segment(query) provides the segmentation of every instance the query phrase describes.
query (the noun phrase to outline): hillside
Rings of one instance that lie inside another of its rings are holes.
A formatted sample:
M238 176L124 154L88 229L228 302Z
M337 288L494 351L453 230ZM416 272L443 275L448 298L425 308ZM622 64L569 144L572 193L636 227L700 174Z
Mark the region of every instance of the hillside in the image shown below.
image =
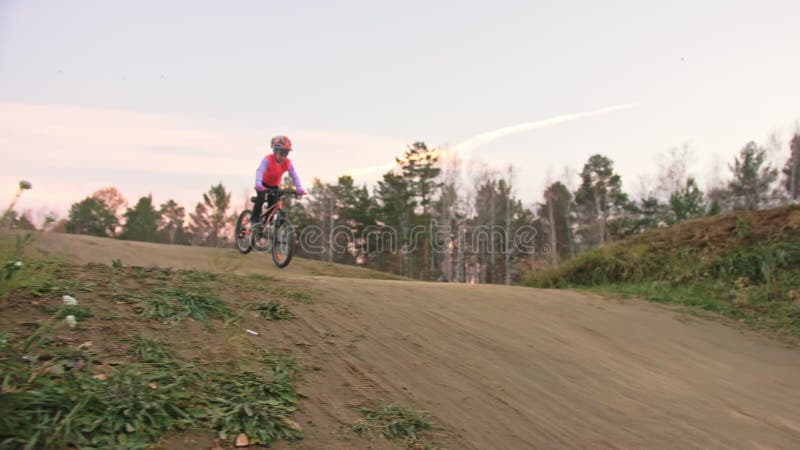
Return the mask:
M569 448L790 448L800 440L800 353L762 337L653 303L566 291L497 286L477 286L378 279L379 273L297 259L280 272L265 255L240 256L233 250L168 246L57 234L39 235L19 253L10 239L3 241L3 259L24 261L6 284L0 309L2 390L0 438L72 440L88 424L103 424L93 433L83 432L84 439L110 439L126 448L157 441L156 448L232 448L237 427L247 430L249 437L277 438L270 448L446 448L450 449ZM77 299L78 324L72 329L63 320L65 292ZM119 408L121 419L95 423L109 407ZM395 426L384 428L369 418L393 418ZM32 418L51 418L31 429ZM382 438L382 430L401 437L397 439ZM37 404L38 416L28 410Z
M632 294L660 302L677 304L700 308L745 322L752 326L800 337L800 206L793 206L750 212L733 212L690 221L668 228L653 230L580 255L556 267L530 274L524 282L528 286L550 288L589 288L619 294Z

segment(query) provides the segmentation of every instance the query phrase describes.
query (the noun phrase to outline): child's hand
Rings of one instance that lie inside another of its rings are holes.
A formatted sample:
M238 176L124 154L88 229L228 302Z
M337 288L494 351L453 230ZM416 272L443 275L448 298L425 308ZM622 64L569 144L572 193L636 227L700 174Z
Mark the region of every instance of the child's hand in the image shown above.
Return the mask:
M298 196L302 196L306 195L306 191L304 189L300 188L299 190L298 188L296 192Z

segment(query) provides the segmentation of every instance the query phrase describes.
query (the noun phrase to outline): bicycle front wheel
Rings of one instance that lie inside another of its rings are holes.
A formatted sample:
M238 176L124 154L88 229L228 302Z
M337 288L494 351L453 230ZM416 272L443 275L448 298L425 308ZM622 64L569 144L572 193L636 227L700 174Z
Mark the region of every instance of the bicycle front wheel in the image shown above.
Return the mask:
M273 260L277 267L282 268L286 267L290 262L292 258L294 249L294 231L292 226L288 220L283 220L275 227L274 234L274 239L272 251Z
M249 218L251 214L251 211L245 209L240 215L237 220L235 228L235 245L238 251L243 254L249 253L252 249L250 235L249 222Z

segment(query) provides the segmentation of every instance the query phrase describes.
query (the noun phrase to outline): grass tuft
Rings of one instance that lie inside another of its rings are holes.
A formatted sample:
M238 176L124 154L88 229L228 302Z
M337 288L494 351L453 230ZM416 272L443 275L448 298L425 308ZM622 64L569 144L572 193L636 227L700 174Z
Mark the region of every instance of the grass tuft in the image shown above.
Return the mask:
M174 325L186 318L190 317L203 323L207 328L211 328L210 319L215 318L224 319L232 315L230 308L210 291L187 291L177 288L161 288L156 291L156 296L147 298L143 301L142 314L145 318L158 320L166 324Z
M129 353L136 361L144 363L168 363L173 361L175 356L174 352L167 347L164 343L159 340L149 338L140 335L133 338L132 342L129 348Z
M279 302L272 300L273 301L259 303L250 305L249 309L253 311L257 311L261 317L271 320L288 320L294 318L293 314L290 310L288 306L284 305Z
M297 363L289 357L281 356L268 361L265 372L244 371L233 376L227 371L210 371L192 363L175 360L173 351L164 343L140 336L135 338L129 350L132 356L141 362L119 367L104 377L91 376L92 367L86 354L74 351L52 350L40 345L27 352L6 333L0 333L0 375L4 387L0 391L0 448L100 448L145 449L158 441L166 431L193 427L214 428L224 439L245 432L253 442L267 445L279 439L294 440L302 437L301 432L293 428L287 418L295 411L298 397L295 386ZM68 370L51 370L63 366ZM140 364L154 362L169 364Z
M370 432L374 430L380 431L385 438L395 440L400 440L407 445L415 445L419 443L420 433L432 430L432 426L427 415L411 409L398 406L393 404L389 405L384 404L374 407L354 407L353 409L363 414L365 418L351 428L358 433Z

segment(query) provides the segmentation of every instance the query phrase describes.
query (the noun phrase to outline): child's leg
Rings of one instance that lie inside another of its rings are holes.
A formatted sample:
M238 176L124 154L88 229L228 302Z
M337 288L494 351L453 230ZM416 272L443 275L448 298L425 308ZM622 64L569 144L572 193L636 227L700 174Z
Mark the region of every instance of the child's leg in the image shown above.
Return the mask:
M268 193L266 196L267 205L268 211L277 201L277 195L273 193ZM272 189L276 189L279 187L275 186L277 187L268 186L268 188Z
M265 198L266 191L256 191L257 195L256 194L256 199L253 206L253 211L250 219L251 223L255 223L259 221L261 214L263 205Z

